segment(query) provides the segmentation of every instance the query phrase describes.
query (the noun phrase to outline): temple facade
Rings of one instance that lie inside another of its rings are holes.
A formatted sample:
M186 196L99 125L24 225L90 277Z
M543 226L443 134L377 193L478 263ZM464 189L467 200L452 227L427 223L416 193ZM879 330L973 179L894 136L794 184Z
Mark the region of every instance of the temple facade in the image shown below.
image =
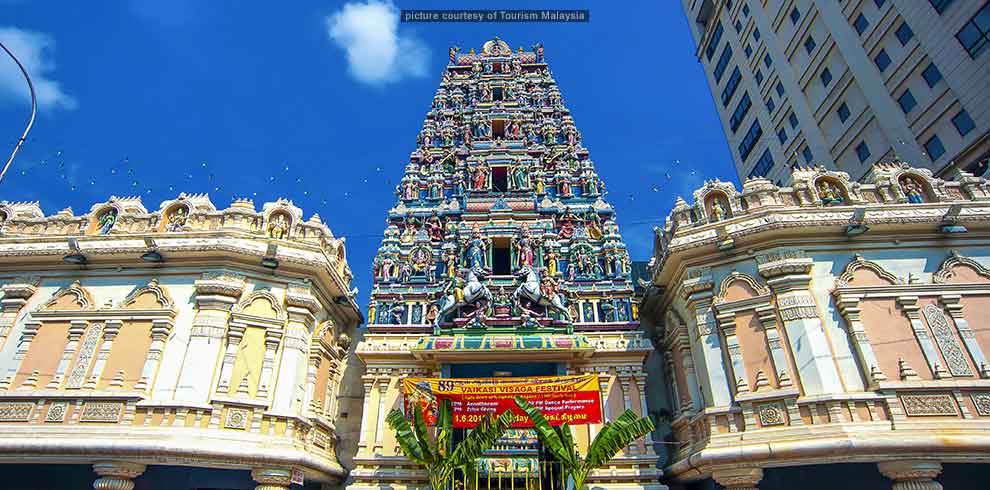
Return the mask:
M74 215L70 209L46 217L36 203L0 203L0 462L4 463L4 488L239 488L287 489L292 481L313 488L342 482L356 442L351 440L360 417L346 417L360 409L360 368L347 362L361 317L352 295L343 239L335 237L316 215L304 221L301 210L285 199L265 204L260 212L250 200L237 200L227 209L217 209L206 195L180 195L149 212L138 198L115 198L94 205L87 214Z
M935 489L967 488L990 477L990 330L986 316L990 302L990 197L987 181L962 172L950 180L933 178L931 171L896 162L876 164L861 181L850 181L848 174L817 168L794 168L790 187L778 187L765 178L747 179L740 190L730 183L711 181L694 193L692 204L679 199L664 226L656 230L656 252L641 309L643 325L664 362L662 369L651 372L651 397L670 408L671 430L663 465L670 484L690 488L712 488L712 482L731 489L834 488L837 484L855 488Z
M385 234L373 265L374 287L368 309L368 326L356 352L366 367L362 424L350 489L411 488L426 484L426 474L403 457L384 419L388 411L401 406L400 380L409 376L461 378L589 374L599 376L606 421L627 409L646 416L646 377L642 362L653 349L639 328L628 255L616 225L614 208L603 199L604 188L545 60L542 46L514 50L498 38L466 53L451 47L449 62L397 189L397 203L387 211ZM588 481L592 487L623 489L662 488L653 441L648 438L627 447L608 468L594 473ZM574 426L576 444L585 449L601 424ZM497 463L516 475L530 471L527 462L511 459ZM506 445L527 453L520 441L534 439L518 433ZM522 485L503 478L496 486Z

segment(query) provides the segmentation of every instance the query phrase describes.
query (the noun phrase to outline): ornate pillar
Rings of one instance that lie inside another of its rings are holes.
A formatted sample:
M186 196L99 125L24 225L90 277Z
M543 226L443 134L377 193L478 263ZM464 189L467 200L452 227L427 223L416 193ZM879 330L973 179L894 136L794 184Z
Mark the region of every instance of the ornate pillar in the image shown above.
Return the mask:
M135 390L145 391L152 385L162 358L166 342L173 326L173 320L169 319L153 319L150 334L151 338L151 342L141 374L140 378L134 387Z
M901 307L911 324L911 327L922 351L928 365L935 378L951 377L940 364L939 355L928 331L920 319L918 300L918 296L901 296L897 298L897 302Z
M109 357L113 342L123 324L121 320L107 320L103 330L102 341L96 355L96 359L87 382L83 386L88 389L97 389L101 375L106 362Z
M812 259L803 256L795 257L782 255L764 258L765 261L758 266L760 274L764 276L775 295L776 306L785 329L792 357L798 370L802 386L807 395L844 392L829 340L826 334L813 294L810 290Z
M258 386L255 397L258 399L267 399L274 371L275 358L278 347L284 334L284 330L267 329L265 333L265 343L266 349L264 355Z
M60 387L65 374L78 346L79 341L86 330L88 325L86 321L82 320L71 320L68 332L68 339L65 346L59 363L56 370L47 386L48 389L56 389Z
M777 378L779 387L783 388L792 386L793 384L789 366L781 341L775 310L770 303L756 308L756 313L764 330L768 348L771 354L771 362Z
M227 346L222 361L220 374L216 391L219 393L229 393L233 368L236 361L239 346L246 330L246 326L240 323L232 323L228 327L226 332L227 340Z
M0 389L8 389L10 388L35 336L36 336L42 324L37 321L26 321L15 353L4 378L0 384Z
M3 295L0 301L0 349L3 348L12 330L20 311L30 298L36 291L39 280L38 276L29 278L19 278L1 287Z
M627 372L621 372L619 378L620 386L622 390L624 410L631 410L632 408L630 393L631 383L631 375ZM633 440L624 449L627 455L637 454L638 450L637 441Z
M258 484L254 490L289 490L291 483L292 470L281 468L259 468L251 470L251 477Z
M378 407L376 415L375 439L374 454L381 454L383 446L384 423L386 416L385 407L387 391L390 385L390 378L384 378L378 385L379 390Z
M212 377L203 373L213 373L222 346L231 307L237 302L245 286L245 282L243 276L225 272L204 274L202 278L195 282L197 310L192 322L192 326L181 373L179 378L175 396L177 400L198 403L208 403L211 395Z
M712 472L713 479L726 490L758 490L758 483L762 480L763 472L761 468L731 468L733 469L717 470Z
M314 412L318 402L316 399L315 391L319 368L323 358L322 354L319 350L315 352L310 352L307 365L304 407Z
M878 463L879 471L885 476L893 481L892 490L942 490L942 485L934 480L942 471L942 467L939 462L921 461L891 461Z
M745 369L745 364L736 333L735 311L731 311L723 313L719 312L716 316L717 323L724 336L726 349L730 360L730 365L734 379L733 381L736 394L750 392L750 387Z
M370 402L376 382L378 381L376 377L371 375L366 375L362 377L364 392L364 396L359 437L358 454L367 454L367 443L368 435L367 431L368 421L371 415L370 410Z
M715 407L723 407L731 404L731 398L722 349L721 340L716 328L712 305L713 296L712 292L713 282L709 268L689 270L687 277L682 283L680 292L693 316L693 329L698 342L692 342L699 350L699 355L695 356L695 362L700 365L705 380L702 391Z
M650 418L648 408L646 394L646 384L645 373L640 372L635 376L635 381L640 402L640 416ZM645 454L653 456L655 455L655 451L653 437L653 432L650 432L645 435L644 446Z
M312 333L315 327L315 314L320 308L317 300L309 291L308 284L304 287L289 287L286 293L286 301L288 320L285 331L284 346L281 356L273 400L273 411L289 411L293 409L305 413L309 405L305 398L302 406L293 406L296 402L296 388L304 384L308 390L309 380L307 366L307 359Z
M98 462L93 464L93 470L99 477L94 481L93 486L94 490L132 490L135 486L133 479L141 475L145 470L145 465L137 463L125 462Z
M859 359L859 364L864 379L868 381L871 386L887 379L886 375L880 370L878 361L867 336L862 321L860 303L863 296L844 293L836 293L835 300L841 314L845 320L847 333L855 347L855 351Z
M981 349L973 331L963 314L963 306L961 302L961 295L950 295L946 294L939 298L952 318L959 335L974 364L978 369L980 377L985 377L990 376L990 365L985 354Z

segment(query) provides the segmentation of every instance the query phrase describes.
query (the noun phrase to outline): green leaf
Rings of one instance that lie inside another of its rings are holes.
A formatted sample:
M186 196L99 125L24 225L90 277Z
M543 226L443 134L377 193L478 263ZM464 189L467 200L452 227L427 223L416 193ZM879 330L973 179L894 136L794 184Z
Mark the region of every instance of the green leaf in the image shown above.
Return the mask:
M507 410L495 417L489 415L483 418L457 446L448 460L448 464L455 467L467 465L473 463L481 456L483 452L491 448L497 440L503 436L505 432L512 424L514 417L511 411Z
M427 428L422 411L418 406L413 409L413 426L419 447L423 455L423 459L427 461L431 464L435 464L435 462L439 457L436 451L430 444L430 435Z
M413 432L403 413L400 410L394 409L387 416L386 421L392 430L395 432L396 440L406 457L416 463L427 467L430 463L424 456L420 448L420 444Z
M526 413L532 421L540 439L546 449L551 452L555 458L562 462L565 466L572 466L577 463L573 448L573 444L567 446L558 433L549 423L540 411L530 404L523 398L516 396L515 401L516 405Z
M638 418L632 410L626 410L623 414L612 422L604 425L590 446L583 465L586 470L588 470L602 466L614 457L622 449L655 429L653 422L648 418Z

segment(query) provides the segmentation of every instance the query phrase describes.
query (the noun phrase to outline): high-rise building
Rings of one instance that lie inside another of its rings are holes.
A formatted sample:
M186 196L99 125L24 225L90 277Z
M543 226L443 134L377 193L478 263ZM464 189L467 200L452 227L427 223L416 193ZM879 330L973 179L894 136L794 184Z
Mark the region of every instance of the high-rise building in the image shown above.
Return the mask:
M939 177L959 169L982 176L990 154L990 48L990 3L983 0L777 0L762 2L744 0L681 0L740 179L761 175L778 182L789 180L794 164L814 164L849 173L854 180L862 177L875 162L897 158L930 169Z
M408 377L468 378L591 375L599 380L605 421L628 409L643 417L648 414L643 363L651 347L638 328L629 257L618 230L613 207L603 199L603 186L545 61L541 44L529 51L513 50L498 37L485 43L480 52L451 49L450 60L397 189L398 201L387 213L384 239L374 262L374 286L369 307L367 330L356 352L366 366L363 419L350 489L402 488L412 483L426 484L426 474L405 460L385 419L390 410L402 406L401 380ZM535 433L513 432L498 455L482 459L478 481L463 481L466 488L533 488L560 473L546 470L548 461L524 441L535 441ZM611 489L661 489L655 449L649 436L625 448L607 470L591 474L589 486ZM583 452L601 428L601 423L573 424L575 442Z

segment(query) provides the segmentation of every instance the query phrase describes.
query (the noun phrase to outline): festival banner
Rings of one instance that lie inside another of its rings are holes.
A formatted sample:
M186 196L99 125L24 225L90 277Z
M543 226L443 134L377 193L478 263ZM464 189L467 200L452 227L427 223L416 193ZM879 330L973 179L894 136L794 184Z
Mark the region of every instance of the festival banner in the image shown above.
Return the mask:
M514 398L519 395L540 410L552 425L581 425L602 422L601 399L598 376L594 374L565 376L482 378L405 378L402 383L405 413L409 414L412 409L421 409L428 426L436 423L440 399L451 399L454 428L472 428L486 415L501 413L505 410L511 410L517 417L512 427L532 427L532 423L522 410L515 405Z

